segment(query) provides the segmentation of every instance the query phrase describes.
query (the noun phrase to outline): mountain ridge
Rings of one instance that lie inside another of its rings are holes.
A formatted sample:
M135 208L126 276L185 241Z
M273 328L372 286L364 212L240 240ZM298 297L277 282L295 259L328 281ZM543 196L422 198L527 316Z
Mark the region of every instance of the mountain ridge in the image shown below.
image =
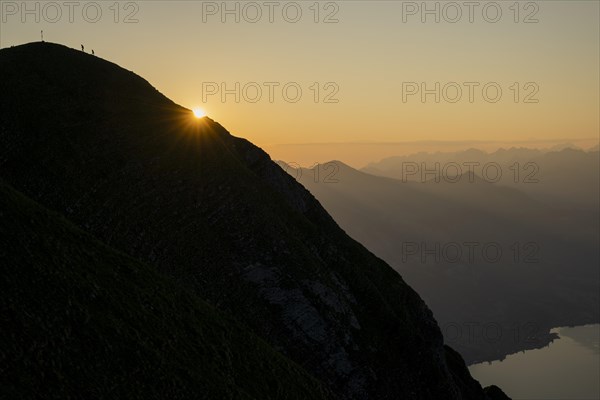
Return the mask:
M232 314L264 340L327 384L340 397L350 399L386 398L453 399L486 399L480 385L460 368L461 362L446 348L431 312L417 295L391 268L344 234L315 198L272 162L266 153L243 139L236 138L211 119L194 120L190 111L161 96L149 85L129 82L130 74L119 68L104 69L93 61L98 58L45 43L0 50L0 63L7 78L0 83L0 176L18 190L43 205L58 212L105 243L141 261L151 263L202 298ZM32 104L39 104L34 116L27 113ZM51 65L44 63L48 57L58 61Z

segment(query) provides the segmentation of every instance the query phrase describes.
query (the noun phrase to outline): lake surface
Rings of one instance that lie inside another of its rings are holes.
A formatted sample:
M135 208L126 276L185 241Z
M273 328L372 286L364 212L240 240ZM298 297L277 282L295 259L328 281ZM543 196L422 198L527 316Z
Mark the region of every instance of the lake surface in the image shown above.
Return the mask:
M526 351L508 356L505 360L471 365L469 369L474 378L480 381L483 387L492 384L499 386L512 400L600 400L600 324L583 326L555 328L551 332L556 332L561 337L544 348Z

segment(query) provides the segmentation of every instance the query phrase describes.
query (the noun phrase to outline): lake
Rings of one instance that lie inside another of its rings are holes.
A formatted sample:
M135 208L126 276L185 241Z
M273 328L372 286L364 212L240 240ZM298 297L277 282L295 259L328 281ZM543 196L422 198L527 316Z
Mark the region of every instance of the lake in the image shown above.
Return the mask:
M514 400L584 400L600 400L600 324L574 327L564 327L552 329L561 337L544 348L527 351L507 356L505 360L471 365L469 369L474 378L480 381L483 387L493 384L498 386L510 397Z

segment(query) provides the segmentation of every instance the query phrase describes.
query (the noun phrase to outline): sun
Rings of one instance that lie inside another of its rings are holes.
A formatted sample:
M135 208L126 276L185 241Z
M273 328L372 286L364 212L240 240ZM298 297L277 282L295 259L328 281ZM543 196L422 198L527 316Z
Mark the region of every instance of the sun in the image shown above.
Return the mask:
M204 110L200 108L197 107L192 110L195 117L195 118L199 119L205 116L206 116L206 114Z

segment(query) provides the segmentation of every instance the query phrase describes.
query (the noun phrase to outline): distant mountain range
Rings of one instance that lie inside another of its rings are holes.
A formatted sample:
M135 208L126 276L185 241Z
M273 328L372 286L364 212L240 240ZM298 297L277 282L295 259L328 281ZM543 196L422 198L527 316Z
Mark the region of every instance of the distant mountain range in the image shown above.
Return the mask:
M596 186L597 171L586 171L584 176L574 177L569 189L554 188L552 199L519 190L520 186L493 183L472 172L436 181L436 174L427 174L422 182L416 175L404 180L372 175L352 168L339 161L333 161L313 168L300 170L281 162L282 168L295 177L317 198L346 232L393 266L431 307L449 343L461 353L468 363L496 360L517 351L544 346L555 337L550 332L551 327L599 322L599 276L598 272L599 214L592 198L574 197L572 204L566 201L574 193L586 193ZM532 157L547 166L573 164L574 168L562 174L552 174L555 184L585 170L584 166L598 159L598 154L569 150L544 154L534 150L515 149L493 155L497 163ZM444 154L422 156L429 164L478 160L483 164L490 161L483 151L469 150L452 159ZM398 165L400 158L378 162L378 173ZM538 186L530 184L530 192Z
M491 153L475 149L456 152L434 153L417 153L409 156L391 157L369 165L361 170L369 173L403 180L420 181L424 172L428 179L432 179L437 166L442 180L444 175L452 179L458 173L465 173L471 171L488 181L515 188L546 204L554 204L561 203L599 209L600 160L597 146L587 151L562 146L555 151L544 151L536 149L522 148L501 149ZM411 172L417 166L416 173Z
M142 78L107 61L59 45L36 43L0 50L0 146L2 277L3 326L0 353L0 397L39 398L174 398L321 399L506 399L495 386L484 390L470 375L460 355L445 345L439 328L427 306L393 269L344 233L310 193L272 162L267 154L244 139L236 138L211 119L194 120L191 111L174 104Z
M378 164L375 160L391 159L426 152L459 153L471 148L479 149L481 151L494 152L500 149L510 149L511 147L539 149L543 152L562 150L567 148L576 149L597 150L598 138L548 139L531 139L516 140L433 140L399 141L347 141L304 143L278 143L265 144L264 148L270 155L276 159L297 163L307 167L317 162L323 163L330 160L342 160L347 164L355 168L360 168L372 164ZM397 134L402 138L406 132ZM323 136L325 141L327 136ZM286 137L282 137L282 142Z

